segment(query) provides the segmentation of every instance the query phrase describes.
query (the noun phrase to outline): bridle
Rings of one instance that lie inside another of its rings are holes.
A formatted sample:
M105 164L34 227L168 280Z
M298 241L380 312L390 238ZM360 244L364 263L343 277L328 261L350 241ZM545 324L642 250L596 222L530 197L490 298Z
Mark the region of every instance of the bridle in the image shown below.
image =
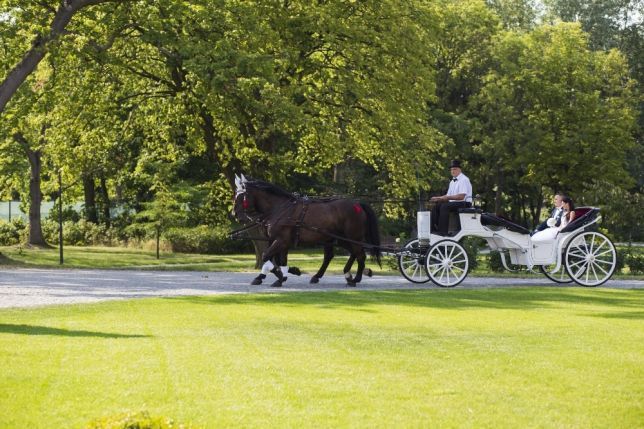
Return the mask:
M260 223L262 216L255 210L249 210L250 205L247 194L247 192L245 189L242 191L237 191L234 198L234 207L236 207L238 198L243 195L243 199L241 203L242 207L242 212L245 217L251 222L256 223Z

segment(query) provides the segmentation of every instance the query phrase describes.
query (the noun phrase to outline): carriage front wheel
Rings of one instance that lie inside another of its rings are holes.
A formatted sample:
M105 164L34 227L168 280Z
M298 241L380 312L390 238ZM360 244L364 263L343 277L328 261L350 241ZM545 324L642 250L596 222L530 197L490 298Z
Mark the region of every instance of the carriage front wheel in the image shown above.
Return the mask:
M465 250L458 242L450 240L441 240L429 249L425 263L427 273L431 280L437 285L441 287L453 287L461 283L467 275L469 267L469 263L468 256Z
M430 279L425 270L425 256L428 246L421 246L418 239L415 239L410 241L403 247L398 255L398 266L401 273L408 281L419 284L428 282Z
M567 273L575 282L583 286L590 287L599 286L608 280L612 275L616 267L616 252L613 244L608 237L598 232L584 232L574 237L564 252L564 260Z

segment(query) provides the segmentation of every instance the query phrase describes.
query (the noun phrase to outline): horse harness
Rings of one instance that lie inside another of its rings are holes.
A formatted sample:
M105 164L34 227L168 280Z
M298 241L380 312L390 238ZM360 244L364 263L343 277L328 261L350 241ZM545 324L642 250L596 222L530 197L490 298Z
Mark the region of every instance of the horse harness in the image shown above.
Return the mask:
M279 215L275 221L270 222L264 217L252 218L248 216L255 223L233 231L228 235L232 239L241 239L240 235L244 232L261 226L268 228L271 223L276 224L283 218L283 216L289 207L294 206L292 214L297 213L297 206L301 204L301 209L296 220L290 214L287 219L295 222L292 224L285 223L284 226L290 226L295 227L295 234L294 247L296 247L300 238L300 231L302 228L328 236L337 240L359 245L365 248L378 248L382 250L391 251L388 247L375 245L368 243L350 239L315 226L307 225L304 221L306 214L311 203L318 200L313 200L305 196L306 197L299 197L293 201L279 213ZM262 241L270 241L270 239L263 237L245 237L248 239Z

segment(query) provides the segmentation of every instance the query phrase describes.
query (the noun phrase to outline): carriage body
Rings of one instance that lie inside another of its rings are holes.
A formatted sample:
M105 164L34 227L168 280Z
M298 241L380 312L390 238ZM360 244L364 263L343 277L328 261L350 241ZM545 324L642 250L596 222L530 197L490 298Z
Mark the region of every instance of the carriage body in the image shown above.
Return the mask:
M431 230L431 212L418 212L418 238L410 242L402 249L399 258L399 268L404 277L415 283L422 283L431 280L439 286L450 287L456 286L466 277L469 267L468 255L459 241L468 235L485 239L490 249L500 253L503 266L512 272L511 265L523 266L532 271L536 267L551 280L560 283L569 283L574 281L584 286L596 286L605 282L611 277L616 265L615 247L606 236L595 231L596 223L601 219L598 208L590 207L577 208L575 220L561 230L551 241L533 241L529 230L506 219L475 208L461 209L458 214L460 228L451 232L448 236L433 234Z

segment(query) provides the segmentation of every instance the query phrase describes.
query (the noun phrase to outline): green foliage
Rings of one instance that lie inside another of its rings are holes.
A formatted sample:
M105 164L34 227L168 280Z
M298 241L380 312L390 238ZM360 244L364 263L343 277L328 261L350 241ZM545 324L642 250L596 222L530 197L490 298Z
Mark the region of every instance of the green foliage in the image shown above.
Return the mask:
M626 263L630 269L630 273L637 275L644 274L644 254L640 253L629 253L626 257Z
M479 263L478 258L479 250L486 244L485 240L477 237L466 237L461 240L460 244L462 245L465 250L468 257L469 267L470 272L476 269Z
M619 274L623 272L622 271L625 265L627 256L628 256L628 251L625 249L621 248L617 248L616 251L615 272L615 274Z
M204 225L200 225L196 227L186 228L172 228L166 231L164 235L165 240L170 244L173 251L187 253L223 254L245 252L253 251L253 247L250 240L231 240L228 236L230 230L227 226L211 227Z
M166 417L156 416L152 416L146 411L135 413L126 413L114 416L106 417L95 420L88 424L84 429L185 429L192 428L192 425L186 425L178 423L171 419Z
M490 271L497 273L504 272L508 272L503 265L500 252L495 250L489 253L487 261ZM511 264L510 260L508 255L506 253L506 262L511 270L517 270L524 267L517 265Z
M421 191L436 193L445 186L445 159L462 157L476 192L483 194L485 204L527 225L536 221L545 196L560 189L603 209L607 227L619 237L637 239L635 209L622 218L617 196L602 200L601 189L641 202L641 129L636 128L638 92L633 78L641 82L641 28L637 1L630 0L582 1L546 0L441 0L434 2L342 2L199 0L184 2L162 0L153 2L111 2L86 8L71 20L64 35L47 46L47 55L0 115L0 198L19 193L27 205L29 176L26 156L13 137L17 131L42 155L42 191L46 196L55 194L57 171L62 168L65 202L83 200L82 177L100 180L108 193L98 198L105 207L120 206L137 213L130 231L118 227L119 238L142 237L176 226L222 225L229 209L233 174L237 172L280 183L289 189L376 195L387 198L412 199ZM37 36L48 34L53 10L47 2L0 1L0 80L18 63ZM412 206L386 202L382 212L391 219L408 219Z
M9 222L3 221L5 220L0 220L0 245L5 246L18 244L21 242L21 238L26 231L27 227L24 221L20 218L14 218Z

